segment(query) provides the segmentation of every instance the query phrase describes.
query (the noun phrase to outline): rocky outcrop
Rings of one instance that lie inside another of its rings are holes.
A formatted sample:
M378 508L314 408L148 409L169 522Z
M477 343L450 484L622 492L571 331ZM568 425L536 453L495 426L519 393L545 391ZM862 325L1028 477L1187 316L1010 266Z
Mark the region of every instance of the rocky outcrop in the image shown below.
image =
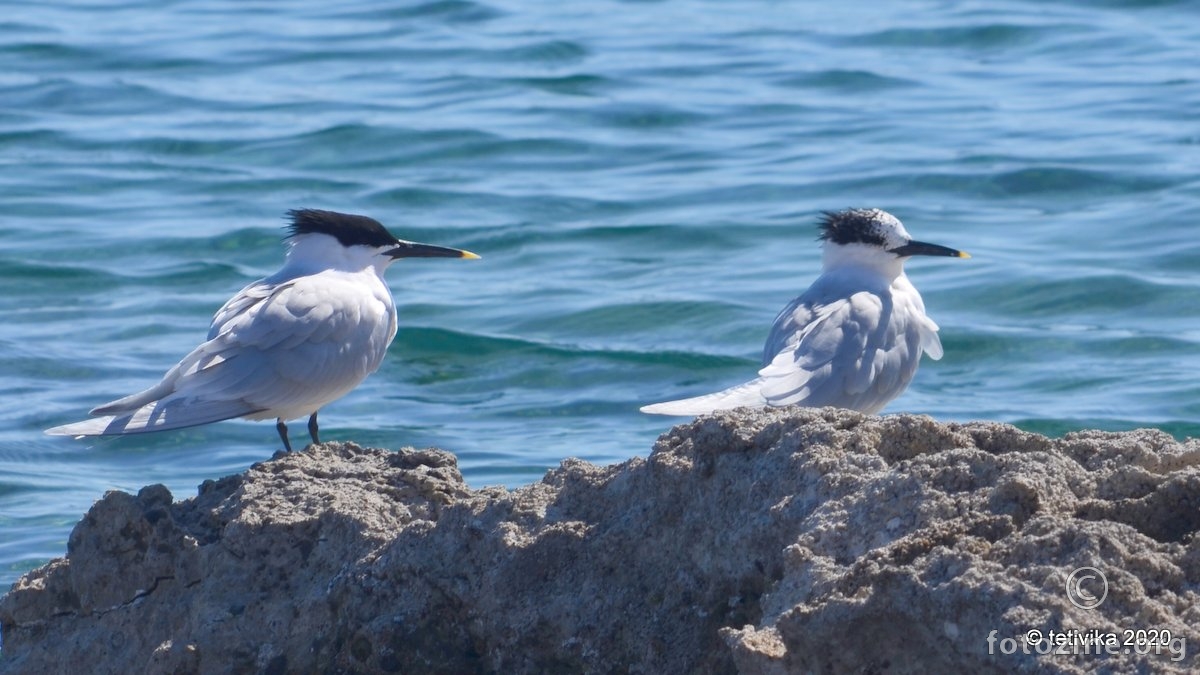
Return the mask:
M74 529L66 556L24 576L0 602L0 672L180 673L185 672L747 672L1184 672L1200 666L1200 442L1179 443L1162 432L1081 433L1054 440L995 423L941 424L916 416L873 417L836 409L729 411L676 427L660 438L651 455L604 468L569 459L539 482L516 490L467 488L450 454L434 450L390 452L331 442L255 465L243 474L206 482L192 499L175 502L163 486L106 495ZM1029 631L1039 631L1043 642L1028 644ZM1093 642L1112 633L1118 644Z

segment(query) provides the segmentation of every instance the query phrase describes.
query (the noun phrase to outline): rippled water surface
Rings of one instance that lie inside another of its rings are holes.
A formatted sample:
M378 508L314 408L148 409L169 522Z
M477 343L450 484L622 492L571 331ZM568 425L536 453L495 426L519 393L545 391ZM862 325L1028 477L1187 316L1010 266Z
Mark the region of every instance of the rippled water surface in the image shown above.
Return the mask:
M471 485L528 483L569 455L606 463L644 454L673 420L640 415L640 404L712 391L750 378L772 317L819 271L814 222L820 210L875 205L897 214L916 237L969 250L972 260L917 260L907 270L942 329L945 359L925 362L910 390L888 408L953 420L998 420L1054 435L1082 428L1160 427L1180 437L1200 435L1200 13L1191 2L558 2L144 2L52 2L9 6L0 20L0 283L0 584L64 552L70 527L103 492L163 482L182 499L202 480L239 471L278 448L272 424L240 421L141 437L80 441L42 436L41 429L81 418L91 406L148 386L203 337L212 314L230 294L280 265L283 212L304 205L374 215L402 237L474 249L483 261L404 261L389 272L402 326L386 363L365 385L321 412L326 437L385 447L437 446L454 451Z

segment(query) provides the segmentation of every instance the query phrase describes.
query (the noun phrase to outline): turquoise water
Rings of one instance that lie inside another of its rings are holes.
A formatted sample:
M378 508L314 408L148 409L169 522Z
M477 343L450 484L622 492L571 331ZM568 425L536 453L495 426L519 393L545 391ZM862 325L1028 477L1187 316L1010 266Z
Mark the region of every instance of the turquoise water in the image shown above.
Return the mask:
M321 413L325 437L388 447L439 446L455 452L471 485L528 483L569 455L606 463L644 454L673 419L639 415L640 404L712 391L750 378L773 315L819 270L815 222L819 210L876 205L901 217L915 237L968 250L975 258L914 261L907 270L942 329L945 359L925 362L910 390L888 408L953 420L998 420L1054 435L1081 428L1161 427L1178 436L1200 436L1200 12L1189 2L932 2L847 3L699 2L143 2L10 5L0 20L0 387L0 586L64 551L71 526L103 492L163 482L182 499L199 484L271 456L278 444L272 424L237 421L143 437L82 441L42 436L41 429L81 418L90 407L150 385L205 335L211 314L236 290L280 265L283 212L300 206L374 215L402 237L475 250L483 261L406 261L389 272L402 329L381 372Z

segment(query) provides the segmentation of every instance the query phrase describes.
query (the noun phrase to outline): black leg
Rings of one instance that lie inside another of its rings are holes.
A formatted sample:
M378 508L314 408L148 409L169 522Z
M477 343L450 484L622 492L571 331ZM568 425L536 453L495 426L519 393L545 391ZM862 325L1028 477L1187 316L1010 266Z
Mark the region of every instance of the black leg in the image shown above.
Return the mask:
M308 423L308 430L313 444L320 444L318 433L317 412L314 412L310 417Z
M288 438L288 434L286 425L282 419L277 419L277 423L276 427L285 449L288 452L293 452Z

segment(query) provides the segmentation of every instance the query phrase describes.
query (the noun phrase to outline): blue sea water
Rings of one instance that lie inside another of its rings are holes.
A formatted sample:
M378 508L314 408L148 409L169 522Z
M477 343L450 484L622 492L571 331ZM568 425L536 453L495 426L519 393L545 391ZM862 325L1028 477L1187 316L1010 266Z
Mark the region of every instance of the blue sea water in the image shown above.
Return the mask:
M750 378L773 315L820 269L815 223L820 210L875 205L900 216L915 237L969 250L972 260L916 260L907 268L942 331L945 359L925 362L911 388L886 412L919 412L944 420L998 420L1052 435L1083 428L1159 427L1179 436L1200 436L1200 12L1192 1L1137 1L653 2L472 0L312 2L202 0L99 2L8 3L0 19L0 585L64 552L71 527L103 492L162 482L183 499L203 480L240 471L279 448L272 424L237 421L141 437L81 441L43 436L43 428L81 418L93 406L150 385L205 335L210 316L233 292L279 266L284 211L301 206L371 214L404 238L474 249L483 261L404 261L389 272L402 327L381 370L350 395L322 410L324 437L392 448L436 446L455 452L471 485L529 483L568 455L606 463L644 454L675 419L640 415L638 405L712 391Z

